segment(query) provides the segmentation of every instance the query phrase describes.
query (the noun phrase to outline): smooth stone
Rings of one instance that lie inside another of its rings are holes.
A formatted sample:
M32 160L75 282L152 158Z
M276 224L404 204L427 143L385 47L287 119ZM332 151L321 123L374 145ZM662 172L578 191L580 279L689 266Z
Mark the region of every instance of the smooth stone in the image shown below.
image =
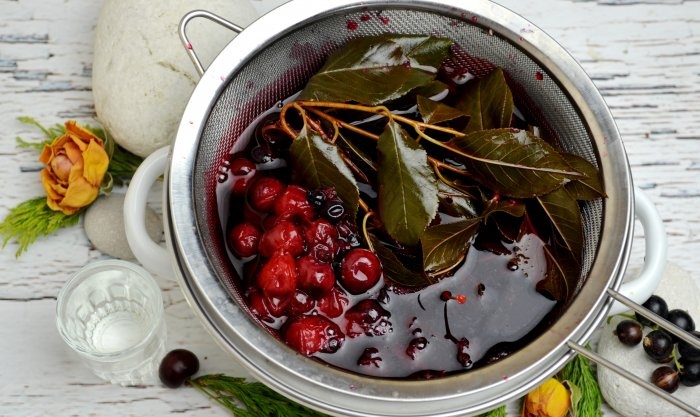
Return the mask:
M83 227L89 240L100 252L116 258L132 261L135 257L127 241L125 229L123 212L124 194L113 193L108 196L101 196L86 210ZM148 235L156 242L162 241L164 232L161 217L151 208L147 206L146 211L145 225Z
M686 417L687 413L655 395L618 375L604 366L599 365L597 369L598 381L603 396L608 405L621 415L627 417ZM648 382L652 373L660 365L648 358L641 344L629 347L620 343L614 333L617 323L626 318L618 315L614 317L602 330L597 350L599 354L612 362ZM670 309L680 308L688 311L698 325L700 322L700 291L690 275L675 264L668 263L661 282L655 294L665 299ZM686 403L700 409L700 386L688 387L681 385L672 395ZM645 327L644 335L651 330Z
M97 118L119 145L137 155L145 157L157 149L170 144L175 137L182 113L199 77L179 37L178 28L181 18L190 11L198 9L207 10L245 28L260 15L248 0L176 0L162 1L140 0L104 0L97 22L92 70L92 89ZM186 28L193 48L206 68L220 51L235 37L235 33L207 19L196 18Z

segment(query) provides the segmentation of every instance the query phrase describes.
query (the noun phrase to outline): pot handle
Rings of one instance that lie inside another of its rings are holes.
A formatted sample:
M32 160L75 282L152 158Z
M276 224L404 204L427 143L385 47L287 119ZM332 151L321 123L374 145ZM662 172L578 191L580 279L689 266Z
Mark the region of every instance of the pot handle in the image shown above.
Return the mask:
M124 218L125 230L128 243L137 260L149 271L160 276L170 276L173 272L170 255L167 249L151 239L145 227L146 205L149 192L154 183L163 175L169 155L170 147L166 146L155 151L144 160L136 171L131 180L125 196L124 207Z
M213 13L203 10L195 10L186 14L181 20L179 26L179 36L191 60L200 76L204 74L205 70L194 49L192 44L187 37L186 30L187 25L193 18L202 17L224 26L237 34L243 32L243 28Z
M619 292L629 299L640 305L646 301L654 292L662 279L666 263L667 247L666 235L661 217L653 204L641 189L635 187L634 195L635 199L635 213L643 227L645 235L645 258L642 270L637 278L621 285ZM630 309L619 301L615 301L608 314L612 315L622 313Z

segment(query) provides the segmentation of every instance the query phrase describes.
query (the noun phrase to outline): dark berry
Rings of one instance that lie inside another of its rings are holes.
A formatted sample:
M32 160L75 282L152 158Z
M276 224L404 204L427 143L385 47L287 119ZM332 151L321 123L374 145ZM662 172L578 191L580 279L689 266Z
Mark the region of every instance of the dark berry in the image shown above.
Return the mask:
M162 360L159 367L159 377L162 383L168 387L172 388L176 388L180 386L189 378L199 371L199 361L196 355L190 351L185 349L176 349L167 353Z
M276 252L260 269L257 279L258 286L267 297L287 297L292 295L296 289L297 277L297 273L295 260L291 254L280 252Z
M339 235L336 227L324 219L320 218L311 222L304 227L304 236L306 240L308 248L308 252L317 260L321 262L330 263L339 251Z
M682 368L680 374L680 380L681 384L691 387L692 386L696 386L700 384L700 362L692 361L684 361L682 357L680 361Z
M672 353L674 348L674 344L670 335L662 330L653 330L646 335L643 339L643 347L648 356L653 360L660 363L664 363L670 361L672 358Z
M668 312L668 307L666 301L662 298L656 295L652 295L647 301L642 304L642 306L661 317L666 319ZM639 322L645 326L653 326L656 324L654 322L639 314L640 313L635 313L636 318Z
M243 195L248 188L256 172L256 164L246 158L235 158L230 165L230 172L232 181L231 188L232 192L237 195Z
M443 301L447 301L451 299L452 297L452 293L449 291L442 291L440 295L440 299Z
M391 314L386 310L374 299L366 299L361 301L351 308L345 314L346 322L346 334L350 337L355 337L364 334L368 336L380 336L393 332L392 324L389 320Z
M282 182L275 178L271 177L259 177L251 185L248 191L248 203L255 209L261 212L269 212L273 209L275 201L283 192L286 186Z
M316 209L307 201L307 190L301 187L294 185L289 185L280 195L275 201L274 206L274 211L276 215L282 219L289 219L312 220L316 215Z
M666 319L673 324L679 328L689 333L695 330L695 324L692 318L687 311L679 309L673 309L668 312ZM671 336L674 341L681 340L673 335Z
M674 392L678 389L680 380L678 371L668 366L661 366L653 371L650 379L653 384L662 389L670 393Z
M370 348L365 348L361 356L357 359L357 364L361 366L373 366L378 368L380 367L379 363L383 360L378 356L379 350L373 347L368 347Z
M696 362L700 362L700 349L683 340L678 340L678 351L682 359ZM700 342L700 331L696 330L690 333Z
M428 342L427 338L421 336L413 339L409 342L409 346L406 349L406 353L411 359L415 359L418 351L424 350L427 346Z
M339 277L344 288L352 294L361 294L372 288L379 280L382 274L382 270L380 262L376 255L372 251L362 248L355 248L346 253L341 263L340 272Z
M635 320L627 319L619 322L616 327L615 333L620 341L622 343L628 346L634 346L640 343L643 337L642 327L640 323Z
M457 344L457 361L466 369L470 369L473 365L473 361L472 361L468 352L469 350L469 341L465 338L461 338Z
M361 243L359 237L358 233L357 226L354 222L346 218L342 220L335 224L336 228L338 232L339 238L343 243L342 248L345 252L353 248L359 247Z
M325 218L334 223L338 222L342 218L345 213L345 209L342 202L339 198L334 198L332 199L326 200L324 204L321 209L321 213Z
M321 208L325 202L326 198L324 192L320 190L310 190L307 195L307 201L313 206L317 209Z
M261 238L261 231L251 223L245 222L238 224L231 229L228 238L229 246L233 253L239 257L244 258L252 256L257 254L260 240Z
M305 242L300 228L290 221L280 221L263 233L259 246L259 253L265 257L270 257L273 253L278 252L288 253L294 257L301 255L305 250Z
M317 315L308 315L304 316L300 316L289 321L286 326L284 332L284 339L287 345L303 355L310 356L318 352L330 353L334 353L341 347L344 340L344 336L338 325L323 316Z
M341 316L349 304L348 296L340 289L336 286L327 293L317 299L316 306L321 313L327 317L334 318Z
M320 296L329 292L335 286L335 274L331 265L327 263L320 262L311 256L307 255L297 259L298 283L298 287L306 292L315 296Z

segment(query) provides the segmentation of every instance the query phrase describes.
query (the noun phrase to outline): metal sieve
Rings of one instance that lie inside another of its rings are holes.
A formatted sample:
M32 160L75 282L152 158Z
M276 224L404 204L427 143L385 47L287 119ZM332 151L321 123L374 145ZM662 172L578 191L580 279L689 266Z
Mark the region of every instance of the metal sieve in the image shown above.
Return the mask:
M172 265L189 302L224 349L234 354L255 376L274 389L303 404L330 414L364 416L450 416L476 414L521 396L558 371L583 346L608 313L622 281L631 247L635 202L630 171L621 139L606 104L582 69L555 41L518 15L487 0L397 1L367 1L329 0L322 2L291 1L264 16L244 30L211 14L196 10L183 19L180 31L187 50L202 76L188 103L172 148L153 154L153 173L167 166L164 196L164 213L169 253L165 262L153 254L157 249L141 246L143 235L128 238L141 262L162 273ZM456 63L478 77L499 66L505 71L520 111L554 138L562 149L585 158L600 169L608 196L604 199L583 204L582 211L585 233L584 266L577 294L562 310L559 318L526 347L493 364L461 374L430 380L396 380L365 377L329 367L294 353L252 319L234 283L237 278L227 256L217 208L216 185L221 162L234 149L243 148L237 137L262 113L301 89L330 53L351 38L384 33L429 34L453 39L457 53ZM663 264L665 245L661 226L653 223L654 209L639 195L635 204L648 236L655 230L655 246L647 245L647 264L642 277L629 284L628 292L636 302L644 301L655 289ZM188 20L203 16L240 33L205 70L184 33Z

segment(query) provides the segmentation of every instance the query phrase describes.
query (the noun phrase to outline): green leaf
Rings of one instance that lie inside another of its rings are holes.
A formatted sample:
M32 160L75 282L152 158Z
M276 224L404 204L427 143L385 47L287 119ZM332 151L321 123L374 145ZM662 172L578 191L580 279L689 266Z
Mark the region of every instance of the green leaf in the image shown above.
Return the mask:
M479 216L480 210L480 203L482 200L479 189L476 186L456 188L441 181L438 181L439 199L439 211L453 217L465 217L470 218Z
M310 79L299 98L303 100L311 100L345 102L352 101L369 105L375 105L399 98L415 88L427 85L433 81L437 73L438 66L447 55L451 42L447 39L418 35L381 35L379 36L358 38L350 41L331 55L323 67Z
M455 106L471 117L465 132L468 133L488 129L504 128L510 126L514 107L512 94L506 82L502 69L498 68L487 76L470 81L463 92L457 99Z
M547 263L547 271L544 278L536 284L537 291L549 296L553 299L564 303L572 297L577 289L580 272L580 265L578 260L574 259L571 253L556 246L544 245L544 252Z
M422 233L437 213L438 203L438 195L437 181L428 163L426 151L402 129L398 123L390 121L379 138L377 145L379 169L378 178L379 215L389 235L401 244L410 246L418 243Z
M583 248L583 230L581 218L580 208L577 202L568 192L564 187L557 190L537 197L537 200L548 218L558 237L557 241L570 251L576 260L580 258Z
M436 124L460 118L468 119L469 117L459 110L455 108L419 95L417 99L418 110L424 122L431 124Z
M398 259L394 252L383 244L376 236L370 234L370 239L375 253L379 259L382 266L384 278L396 284L411 288L416 287L421 287L429 285L433 283L430 278L425 273L414 271L406 267L404 262Z
M507 410L505 405L503 405L484 413L483 413L475 417L506 417L507 415Z
M577 171L585 175L585 177L577 178L566 184L566 188L576 200L592 200L606 196L600 174L596 167L583 158L572 154L563 153L562 155L568 164Z
M359 147L341 131L336 140L337 146L342 149L345 153L362 172L366 175L370 174L376 176L377 168L373 159L369 154Z
M481 223L481 218L475 218L462 220L451 223L438 225L429 227L421 237L421 242L423 250L423 265L426 272L432 272L442 270L446 268L452 267L459 262L465 257L468 247L478 228Z
M298 137L293 141L290 147L290 157L293 168L293 178L295 182L304 184L310 188L317 188L334 187L351 217L354 218L358 210L359 198L359 191L352 173L343 160L336 146L327 142L316 132L310 129L305 125L300 132Z
M475 132L454 138L447 144L459 153L458 159L467 166L468 172L483 185L500 194L516 198L527 198L548 193L564 185L566 181L572 178L579 178L583 176L569 166L559 152L543 140L524 130L510 129L494 129Z
M575 409L575 415L579 417L596 417L603 416L602 407L603 398L597 380L594 369L589 359L582 355L575 355L565 366L560 373L559 377L565 381L568 381L579 389L578 401L574 402L572 397L572 408ZM590 345L585 347L590 350Z
M66 215L59 211L54 211L50 209L46 203L46 197L39 197L21 203L17 206L11 209L0 225L0 235L3 239L2 247L4 248L11 239L16 239L19 245L15 254L18 258L32 244L41 236L46 236L62 228L78 224L82 210L72 215Z
M504 213L510 216L518 218L524 216L526 208L523 201L512 199L505 200L501 199L495 200L491 199L486 201L484 209L481 215L484 219L488 219L492 215L496 213Z

